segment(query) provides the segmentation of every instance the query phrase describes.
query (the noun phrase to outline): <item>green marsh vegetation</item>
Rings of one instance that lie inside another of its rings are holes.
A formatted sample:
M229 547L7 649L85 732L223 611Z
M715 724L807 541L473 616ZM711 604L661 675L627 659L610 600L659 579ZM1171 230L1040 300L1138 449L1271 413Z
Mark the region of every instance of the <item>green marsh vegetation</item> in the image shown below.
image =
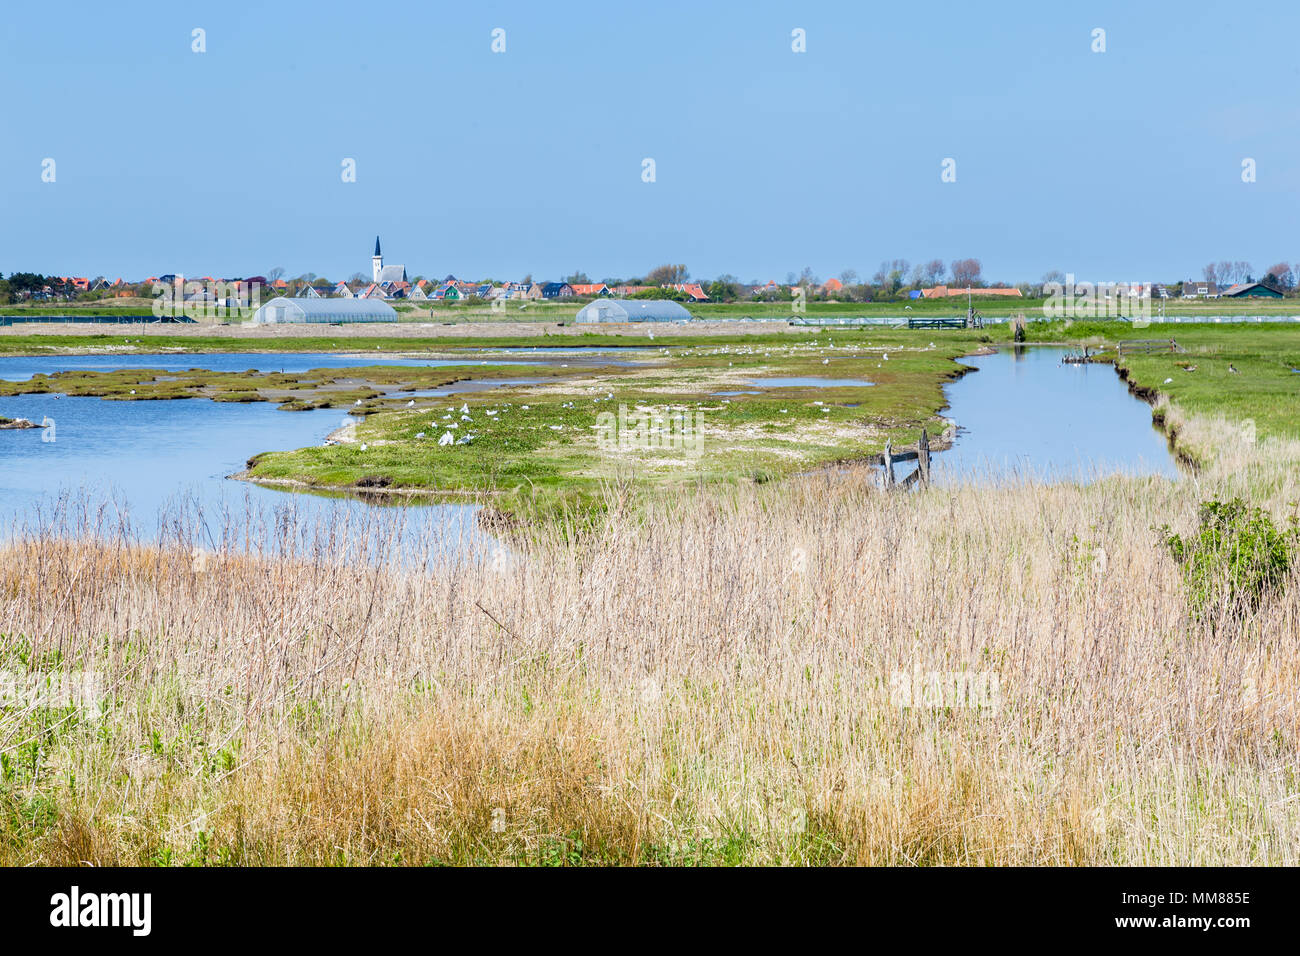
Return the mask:
M266 557L233 549L198 550L185 530L145 548L124 535L33 532L0 545L0 672L97 677L97 711L27 697L0 705L0 864L183 865L688 864L1125 865L1300 863L1300 712L1295 705L1300 609L1292 518L1300 493L1300 435L1265 407L1281 399L1231 354L1283 362L1290 335L1178 329L1188 353L1150 361L1231 361L1239 370L1207 381L1239 391L1260 428L1252 436L1190 392L1161 391L1176 368L1131 366L1181 440L1208 451L1194 479L1113 477L1087 485L1014 482L887 493L852 463L832 473L779 464L786 444L801 460L937 422L942 383L979 335L876 333L769 342L671 346L666 360L635 369L568 368L545 385L440 399L407 411L401 397L361 418L352 444L260 456L257 465L344 483L387 469L414 483L438 480L500 490L525 477L581 490L548 499L585 525L540 521L501 564L455 550L398 563L365 526L285 535L293 551ZM718 446L687 465L638 463L667 493L633 495L616 459L584 440L601 408L702 403ZM996 710L946 698L900 705L889 692L898 675L992 674L1000 690ZM775 374L868 378L872 388L713 396ZM469 445L424 447L434 422L466 402L482 435ZM771 462L781 481L756 481L757 462ZM340 558L340 534L358 549Z

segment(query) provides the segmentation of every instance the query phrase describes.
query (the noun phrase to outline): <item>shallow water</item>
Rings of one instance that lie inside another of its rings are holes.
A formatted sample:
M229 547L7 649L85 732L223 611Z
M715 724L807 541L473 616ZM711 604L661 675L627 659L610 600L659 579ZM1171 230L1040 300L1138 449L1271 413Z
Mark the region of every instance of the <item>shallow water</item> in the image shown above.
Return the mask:
M959 424L954 447L933 457L933 479L938 483L1019 478L1043 480L1088 480L1116 473L1178 477L1180 473L1163 435L1152 426L1150 406L1131 395L1110 364L1063 365L1060 361L1066 350L1047 347L1032 347L961 359L961 363L978 369L945 387L949 407L943 414ZM899 478L911 467L910 463L898 467Z
M495 365L559 367L563 365L636 367L645 363L618 359L600 359L604 355L615 355L636 349L613 350L571 349L564 354L542 349L520 349L498 350L501 357L449 358L412 358L371 355L360 351L346 354L303 352L249 353L187 353L37 356L0 356L0 380L24 381L39 373L51 374L62 371L114 371L126 369L155 369L165 372L184 372L195 369L217 372L257 371L296 374L315 369L331 369L372 366L431 367L462 367Z
M449 548L494 552L497 544L477 527L476 506L439 504L383 509L368 501L294 493L225 480L256 453L316 446L337 426L354 421L335 408L286 413L271 403L220 403L202 399L127 402L40 394L0 398L0 416L54 422L54 428L0 432L0 536L6 535L15 521L52 508L62 496L84 494L89 501L112 501L111 515L127 515L136 536L151 540L183 511L201 511L209 523L225 511L267 514L273 527L288 519L301 525L364 521L379 511L401 514L402 528L391 532L402 540L441 541ZM978 370L947 386L948 415L960 424L954 446L933 459L936 483L1020 477L1044 479L1087 478L1118 472L1179 476L1163 436L1151 426L1150 407L1132 396L1109 365L1060 365L1061 349L1029 348L962 360ZM163 371L260 369L292 371L358 365L476 365L479 361L358 358L319 353L274 354L220 353L173 355L0 357L0 377L16 380L67 369L156 368ZM810 377L764 378L752 384L767 387L864 387L869 381ZM435 391L394 394L437 396L505 384L532 384L531 378L458 383ZM376 498L379 503L406 503L404 498Z
M245 467L246 459L263 451L295 449L320 444L329 432L351 420L336 408L285 413L271 403L223 403L202 399L119 401L40 394L0 398L0 416L55 423L52 428L0 432L0 538L7 536L18 521L31 521L38 512L49 514L64 496L82 497L93 503L110 501L109 525L128 520L133 536L152 541L184 512L191 516L200 511L206 524L217 522L224 511L256 513L272 527L351 524L368 520L379 510L375 504L351 498L300 494L225 479ZM382 511L401 512L401 528L383 532L409 541L428 540L454 548L493 549L492 539L477 528L477 506L438 504ZM397 503L403 499L376 499L379 504Z
M488 364L549 365L558 363L510 361L490 362L484 359L435 359L371 357L362 353L347 355L328 353L187 353L181 354L97 355L75 356L0 356L0 380L24 381L39 373L51 374L62 371L115 371L125 369L155 369L171 372L183 372L195 369L217 372L240 372L250 370L296 374L313 369L377 366L432 367L458 367Z

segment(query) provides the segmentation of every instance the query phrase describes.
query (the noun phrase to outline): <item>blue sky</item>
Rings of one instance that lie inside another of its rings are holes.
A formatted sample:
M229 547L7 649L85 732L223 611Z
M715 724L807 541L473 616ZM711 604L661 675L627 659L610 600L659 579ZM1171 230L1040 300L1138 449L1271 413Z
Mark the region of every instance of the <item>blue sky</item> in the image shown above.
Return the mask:
M868 277L883 259L982 258L987 280L1035 279L1054 268L1096 281L1185 279L1213 259L1249 259L1259 271L1279 259L1300 260L1300 8L1294 3L947 3L877 5L858 2L533 3L9 3L0 19L0 77L9 108L0 150L0 270L136 278L168 272L239 277L280 267L341 278L368 269L375 233L382 235L387 262L404 262L413 275L551 279L582 269L594 278L639 276L662 262L685 262L695 277L781 278L808 265L823 278L851 268ZM941 161L956 159L957 182L941 183ZM806 30L807 53L791 52L792 29ZM506 29L506 52L491 52L491 30ZM207 53L191 52L193 28L205 29ZM1254 158L1258 181L1243 184L1241 161ZM341 181L343 159L356 159L357 182ZM1106 53L1092 53L1092 32L1106 29ZM643 158L655 159L657 181L642 182ZM41 182L43 159L55 159L56 182Z

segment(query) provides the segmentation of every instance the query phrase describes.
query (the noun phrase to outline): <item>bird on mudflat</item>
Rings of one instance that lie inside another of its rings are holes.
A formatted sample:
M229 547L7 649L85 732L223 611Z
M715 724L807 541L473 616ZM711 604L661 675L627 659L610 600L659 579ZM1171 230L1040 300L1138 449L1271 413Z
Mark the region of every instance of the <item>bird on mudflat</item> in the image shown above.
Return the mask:
M1230 363L1228 366L1228 371L1231 373L1239 373L1239 370L1236 369L1235 366Z

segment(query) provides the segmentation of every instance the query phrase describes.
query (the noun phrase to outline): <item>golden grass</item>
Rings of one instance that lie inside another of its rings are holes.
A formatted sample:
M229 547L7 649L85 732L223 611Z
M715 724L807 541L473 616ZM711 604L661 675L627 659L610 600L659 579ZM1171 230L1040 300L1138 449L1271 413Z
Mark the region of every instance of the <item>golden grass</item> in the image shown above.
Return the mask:
M453 551L406 564L364 529L299 529L287 558L224 547L198 553L185 530L148 549L116 537L25 532L0 552L0 669L96 670L109 698L98 721L34 705L0 709L0 863L483 863L1300 864L1296 687L1300 685L1300 581L1250 615L1200 623L1189 617L1181 579L1153 527L1193 528L1199 500L1242 495L1284 516L1300 497L1300 442L1247 443L1221 422L1178 421L1180 441L1215 444L1219 463L1181 481L1112 478L1086 486L1021 484L884 495L863 471L630 506L611 500L608 526L574 541L550 532L498 562ZM999 690L996 706L902 706L890 688L900 674L991 674Z

